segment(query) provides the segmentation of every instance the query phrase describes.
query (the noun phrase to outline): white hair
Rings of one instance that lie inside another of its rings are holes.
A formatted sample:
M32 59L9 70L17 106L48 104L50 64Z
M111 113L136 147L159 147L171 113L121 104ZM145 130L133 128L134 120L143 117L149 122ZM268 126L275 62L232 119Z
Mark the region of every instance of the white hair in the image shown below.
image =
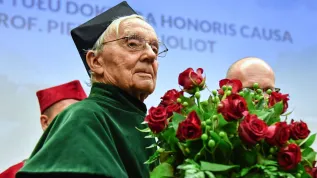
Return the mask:
M108 27L101 35L95 43L92 49L89 49L92 51L96 53L98 53L102 51L103 43L104 43L106 38L107 38L115 32L117 39L119 36L119 27L122 22L126 20L131 19L137 18L142 20L145 21L145 20L142 16L134 14L128 16L120 17L114 20Z
M134 14L132 15L120 17L112 21L112 22L108 27L100 36L92 48L87 50L87 51L91 51L96 55L97 55L101 52L102 52L103 47L103 43L106 41L104 40L110 37L115 31L116 37L117 38L119 38L119 28L121 23L126 20L135 18L140 19L144 21L146 21L143 17L139 15ZM90 75L91 75L90 82L91 84L97 81L95 79L94 77L94 73L91 71L89 71Z

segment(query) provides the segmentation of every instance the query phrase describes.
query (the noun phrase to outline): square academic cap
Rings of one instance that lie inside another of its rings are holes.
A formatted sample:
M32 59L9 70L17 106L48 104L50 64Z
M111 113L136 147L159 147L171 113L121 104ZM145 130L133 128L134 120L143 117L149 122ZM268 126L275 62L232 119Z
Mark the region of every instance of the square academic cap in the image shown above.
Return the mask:
M71 35L78 51L81 57L89 76L90 76L89 69L90 71L90 69L86 61L86 52L85 50L91 49L100 36L107 28L112 22L114 20L119 17L137 14L128 4L126 1L124 1L120 3L104 12L72 30L71 31Z

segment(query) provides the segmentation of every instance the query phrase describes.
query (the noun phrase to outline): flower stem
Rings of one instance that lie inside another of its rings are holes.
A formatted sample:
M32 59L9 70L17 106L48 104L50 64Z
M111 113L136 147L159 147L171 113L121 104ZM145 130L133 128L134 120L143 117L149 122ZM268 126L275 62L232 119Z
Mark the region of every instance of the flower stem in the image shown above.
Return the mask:
M221 97L221 101L225 100L227 96L227 92L228 90L227 88L224 92L224 94L222 98Z
M286 114L285 119L284 121L287 122L288 116Z
M203 146L201 150L195 155L194 160L194 161L198 161L197 160L200 156L204 150L205 148L205 146Z
M263 143L260 142L260 148L263 156L266 157L265 152L263 147Z

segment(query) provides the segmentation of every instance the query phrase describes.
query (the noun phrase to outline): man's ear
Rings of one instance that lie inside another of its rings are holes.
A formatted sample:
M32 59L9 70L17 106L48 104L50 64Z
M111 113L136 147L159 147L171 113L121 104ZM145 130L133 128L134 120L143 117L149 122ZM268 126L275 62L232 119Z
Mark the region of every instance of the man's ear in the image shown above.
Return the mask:
M49 124L49 119L47 115L42 114L40 117L40 120L43 131L45 131Z
M96 54L92 51L88 51L86 55L86 61L88 65L89 66L91 71L99 75L102 75L103 74L102 61L100 58L100 55Z

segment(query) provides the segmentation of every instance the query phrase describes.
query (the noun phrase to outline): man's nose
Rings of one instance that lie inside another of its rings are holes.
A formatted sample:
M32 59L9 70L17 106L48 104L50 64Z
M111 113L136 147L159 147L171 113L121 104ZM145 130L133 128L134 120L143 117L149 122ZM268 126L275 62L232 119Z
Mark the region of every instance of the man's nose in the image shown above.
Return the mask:
M157 57L157 55L153 50L150 45L146 43L144 50L144 52L142 56L141 55L141 60L143 61L150 62L150 63L154 62Z

